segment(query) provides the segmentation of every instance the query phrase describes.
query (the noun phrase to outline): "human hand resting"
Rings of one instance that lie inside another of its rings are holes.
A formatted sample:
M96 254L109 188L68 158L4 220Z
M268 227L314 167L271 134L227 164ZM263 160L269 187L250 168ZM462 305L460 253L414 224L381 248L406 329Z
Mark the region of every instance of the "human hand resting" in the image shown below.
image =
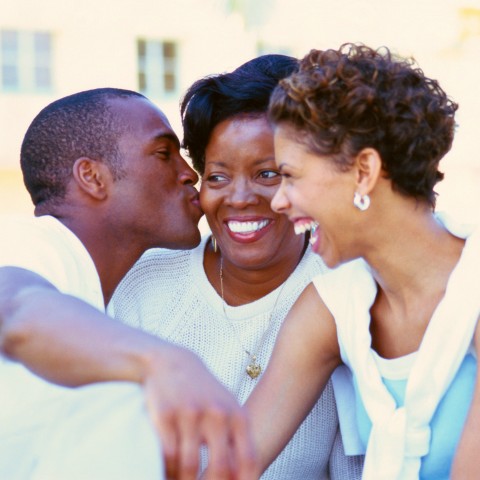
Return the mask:
M196 479L199 467L199 450L202 443L208 447L209 463L208 473L202 478L220 480L256 480L259 476L246 413L239 405L234 396L217 381L195 354L178 346L171 345L168 352L163 351L161 359L153 360L144 381L148 409L161 439L166 468L167 478L185 480Z
M54 286L38 275L22 269L3 267L0 271L0 353L11 359L22 363L33 372L54 383L72 387L107 381L129 381L143 384L148 410L161 439L168 477L183 480L195 479L199 465L199 449L203 443L209 448L209 479L250 480L258 478L256 462L246 412L242 410L233 395L219 383L194 353L135 328L122 324L77 298L59 292Z

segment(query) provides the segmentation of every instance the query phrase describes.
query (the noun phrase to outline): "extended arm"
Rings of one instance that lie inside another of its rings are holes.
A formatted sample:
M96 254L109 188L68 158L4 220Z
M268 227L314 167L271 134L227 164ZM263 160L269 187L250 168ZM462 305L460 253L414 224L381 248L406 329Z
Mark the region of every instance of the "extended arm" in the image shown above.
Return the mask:
M29 271L12 267L0 267L0 348L4 355L23 364L32 371L49 380L64 385L73 386L102 381L117 380L133 381L143 384L148 408L161 438L167 466L183 474L180 478L194 478L198 465L198 448L201 443L207 443L213 464L212 478L230 478L231 469L238 472L233 478L255 479L255 467L246 416L233 397L208 371L199 358L189 351L115 321L79 299L61 293L43 278Z
M478 460L480 453L480 437L478 433L480 430L480 370L477 365L477 376L474 394L471 405L453 464L451 478L465 480L478 478ZM480 321L477 325L474 337L475 352L480 352Z
M259 383L246 403L246 407L250 415L254 434L254 441L262 470L266 469L281 451L309 412L322 392L332 372L341 363L334 320L311 283L305 290L291 309L280 331L275 348L267 368Z
M149 356L158 351L158 346L149 336L114 321L98 310L77 298L60 293L57 289L42 277L30 271L13 267L1 267L0 272L0 346L3 354L13 360L18 361L37 374L53 382L68 386L77 386L95 382L113 380L126 380L140 383L150 361Z

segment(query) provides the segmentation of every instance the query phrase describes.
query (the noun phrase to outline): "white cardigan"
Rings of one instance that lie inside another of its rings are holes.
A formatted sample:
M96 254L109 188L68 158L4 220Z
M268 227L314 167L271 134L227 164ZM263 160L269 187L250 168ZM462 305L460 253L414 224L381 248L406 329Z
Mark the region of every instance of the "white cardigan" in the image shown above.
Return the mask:
M340 347L343 360L353 372L366 410L372 422L363 475L363 479L418 479L422 456L429 452L430 440L430 422L439 402L453 379L470 346L480 312L480 293L477 280L480 270L480 229L471 232L442 218L449 231L460 237L467 238L460 260L450 275L445 295L432 316L421 344L407 384L404 407L396 408L396 403L384 385L374 360L369 329L370 319L369 311L377 292L375 283L368 267L363 260L352 261L325 275L316 277L314 284L336 321ZM444 347L448 340L448 348Z

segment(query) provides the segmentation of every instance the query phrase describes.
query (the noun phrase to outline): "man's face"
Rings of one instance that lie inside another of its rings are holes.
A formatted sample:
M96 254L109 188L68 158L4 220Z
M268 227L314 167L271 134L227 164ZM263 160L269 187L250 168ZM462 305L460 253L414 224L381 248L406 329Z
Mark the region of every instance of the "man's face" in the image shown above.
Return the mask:
M114 218L109 218L109 222L120 227L119 231L138 247L143 248L161 247L178 249L194 247L200 242L198 222L202 214L199 205L197 190L193 187L199 178L180 155L178 139L164 114L146 99L133 97L126 100L117 100L113 102L117 115L125 117L125 121L129 127L119 142L119 156L124 174L113 184L112 193L111 211Z

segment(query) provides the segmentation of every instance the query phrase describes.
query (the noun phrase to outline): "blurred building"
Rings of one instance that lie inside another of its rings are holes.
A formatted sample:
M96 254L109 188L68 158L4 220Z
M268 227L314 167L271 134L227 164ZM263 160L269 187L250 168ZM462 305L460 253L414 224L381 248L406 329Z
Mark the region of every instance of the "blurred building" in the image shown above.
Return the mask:
M19 151L24 132L33 118L43 106L55 99L80 90L108 86L138 90L145 94L162 108L170 119L175 130L180 134L178 106L180 97L187 87L200 76L233 68L241 61L249 59L257 53L255 38L245 29L242 17L235 10L233 5L191 0L46 0L39 2L28 0L0 0L0 210L30 209L29 201L20 186L18 165Z
M18 165L19 150L23 135L30 122L40 109L52 100L80 90L108 86L138 90L145 94L164 110L177 133L181 136L178 108L181 95L192 82L204 75L230 70L256 55L273 52L302 56L311 48L337 47L345 41L363 42L374 46L387 45L403 55L414 55L428 74L439 79L449 93L461 104L459 140L446 164L461 189L457 192L445 182L445 189L456 207L463 210L480 201L480 193L469 198L472 185L479 191L480 161L476 157L476 117L480 104L476 89L480 79L480 6L477 0L388 0L337 0L331 3L324 0L136 0L46 0L39 2L28 0L0 0L0 211L31 211L29 200L23 190Z

